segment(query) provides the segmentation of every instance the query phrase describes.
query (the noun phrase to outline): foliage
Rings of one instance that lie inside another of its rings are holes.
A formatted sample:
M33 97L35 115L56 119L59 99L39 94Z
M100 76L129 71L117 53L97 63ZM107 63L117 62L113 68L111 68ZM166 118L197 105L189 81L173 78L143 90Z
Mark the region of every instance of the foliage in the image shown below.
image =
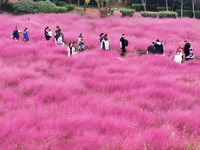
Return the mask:
M132 17L135 12L135 10L120 10L120 14L121 13L123 17L126 16Z
M19 14L27 14L34 13L38 12L38 8L36 4L36 3L31 0L21 0L17 2L16 2L13 7L14 11L14 13Z
M145 11L147 12L143 11L139 13L141 13L141 16L146 17L156 18L158 15L158 14L159 13L155 12Z
M86 11L85 13L83 9L76 9L72 12L77 12L83 14L87 14Z
M67 12L67 8L65 7L58 6L58 13L66 13Z
M60 6L65 7L63 6L67 4L63 1L56 1L56 3L54 3L58 6Z
M132 4L132 8L135 9L136 12L144 11L144 8L142 4Z
M167 11L160 11L162 12L158 12L158 17L161 18L177 18L178 16L179 15L175 12Z
M183 10L183 17L188 17L192 18L193 17L193 13L192 10ZM181 10L177 9L179 10L176 10L176 12L180 18L181 14Z
M38 10L39 13L57 13L58 11L58 7L54 4L49 1L38 1L40 2L36 2L36 3Z
M75 9L76 5L72 4L67 4L63 6L67 8L67 12L72 11Z
M157 7L157 11L166 11L166 7ZM171 10L171 7L168 7L168 10Z
M6 7L5 4L5 2L3 2L2 7L3 9L5 5L5 11L13 13L14 12L13 5L14 7L14 3L13 2L9 2L8 0Z

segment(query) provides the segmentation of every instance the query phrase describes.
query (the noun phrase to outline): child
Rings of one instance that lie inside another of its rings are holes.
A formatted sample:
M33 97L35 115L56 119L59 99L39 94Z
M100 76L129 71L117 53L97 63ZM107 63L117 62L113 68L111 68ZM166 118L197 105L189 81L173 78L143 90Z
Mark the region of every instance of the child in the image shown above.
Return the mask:
M61 34L58 39L57 42L58 45L60 45L64 46L63 37L63 35Z
M67 48L68 56L69 57L75 54L76 54L75 49L72 44L73 43L69 43L69 47Z
M174 58L174 61L181 64L182 60L182 55L178 50L177 53Z
M191 47L190 52L188 56L186 56L186 60L193 60L194 58L194 54L192 50L192 49Z

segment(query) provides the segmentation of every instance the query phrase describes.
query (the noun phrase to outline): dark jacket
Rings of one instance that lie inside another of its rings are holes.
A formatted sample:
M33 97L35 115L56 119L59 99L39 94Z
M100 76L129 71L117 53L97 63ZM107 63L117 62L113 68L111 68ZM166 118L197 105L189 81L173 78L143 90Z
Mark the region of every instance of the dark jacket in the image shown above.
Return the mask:
M155 53L158 54L163 54L164 52L163 46L161 42L158 42L154 45L155 49Z
M61 33L61 29L57 30L59 31L55 31L55 36L54 36L56 40L57 41L61 34L63 37L62 37L64 41L64 36L62 32Z
M148 54L153 54L154 52L154 46L153 45L149 45L147 50L148 52Z
M17 38L15 39L19 40L19 34L18 30L14 30L13 33L13 39Z
M184 47L184 50L185 56L188 56L190 52L190 50L189 50L191 46L191 44L187 42Z

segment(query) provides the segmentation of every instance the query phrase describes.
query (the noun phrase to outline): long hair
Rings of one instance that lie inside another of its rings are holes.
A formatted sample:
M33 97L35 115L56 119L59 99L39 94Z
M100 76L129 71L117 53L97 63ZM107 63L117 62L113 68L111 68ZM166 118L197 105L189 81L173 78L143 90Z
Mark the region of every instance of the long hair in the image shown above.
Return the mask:
M28 28L25 28L24 31L25 32Z
M108 39L107 35L108 36L106 33L103 37L103 38L106 42Z

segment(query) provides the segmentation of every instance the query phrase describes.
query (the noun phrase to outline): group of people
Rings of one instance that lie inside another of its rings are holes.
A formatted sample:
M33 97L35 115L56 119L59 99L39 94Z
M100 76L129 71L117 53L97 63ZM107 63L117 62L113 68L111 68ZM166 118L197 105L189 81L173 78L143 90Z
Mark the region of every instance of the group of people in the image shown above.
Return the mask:
M175 62L182 63L182 62L184 59L184 57L186 61L189 60L194 59L194 53L193 53L191 44L186 40L183 42L185 43L184 48L182 44L183 43L180 43L175 56L174 59ZM159 54L163 55L164 54L164 50L163 45L160 41L161 40L157 39L156 42L152 42L151 45L148 46L147 50L147 54ZM64 35L61 31L61 30L59 26L56 26L55 34L54 35L55 43L58 45L64 46L65 45L64 40ZM99 41L100 39L100 46L102 50L108 51L109 49L109 45L108 34L101 33L100 36ZM126 53L126 48L128 45L128 41L125 34L122 34L122 36L120 39L120 47L122 51L121 56L124 56ZM83 34L81 33L78 38L78 42L77 43L79 52L83 51L85 49L84 45L85 43L83 38ZM48 27L47 26L44 30L45 38L48 42L51 40L53 34L50 28ZM15 29L11 35L11 36L15 41L19 41L19 33L21 33L23 32L19 30L17 26L16 25ZM74 49L73 43L70 42L67 49L68 55L69 56L76 54L75 47ZM28 28L25 28L23 34L23 41L25 42L29 41L28 30ZM185 57L184 56L185 53Z
M184 59L184 57L186 61L194 59L194 54L192 50L193 49L190 43L186 40L184 40L185 45L183 47L182 43L180 43L178 49L177 47L176 55L174 57L174 61L178 63L182 63ZM148 46L147 50L147 54L159 54L163 55L164 54L164 50L163 45L160 41L161 40L157 39L156 42L152 42L151 45ZM184 55L185 53L185 57Z
M16 26L14 31L11 33L11 37L16 41L19 41L19 33L23 32L17 29L19 28ZM29 41L28 30L28 28L25 28L23 34L23 41L25 42Z

